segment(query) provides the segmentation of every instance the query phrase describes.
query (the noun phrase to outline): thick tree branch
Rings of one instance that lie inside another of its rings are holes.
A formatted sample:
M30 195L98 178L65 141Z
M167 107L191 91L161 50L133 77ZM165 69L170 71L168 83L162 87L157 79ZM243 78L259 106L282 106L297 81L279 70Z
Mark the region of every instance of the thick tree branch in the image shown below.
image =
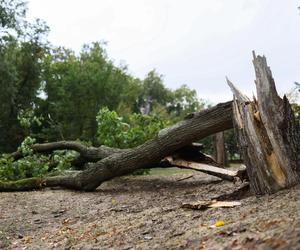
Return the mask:
M147 168L159 165L160 161L165 157L190 144L212 134L228 129L233 128L232 119L232 101L219 104L213 107L194 114L190 117L168 128L161 130L154 138L135 148L123 150L117 149L113 149L102 146L98 148L91 147L87 149L87 147L80 145L76 142L66 143L64 142L48 144L45 147L38 144L34 147L35 152L46 152L50 150L61 149L67 149L75 150L80 153L82 157L88 157L91 159L103 159L92 164L85 170L74 176L64 177L54 177L42 179L42 185L40 185L41 179L38 183L37 187L59 186L66 188L83 190L88 191L93 191L103 182L111 179L115 177L131 173L138 169ZM13 185L15 183L10 183L10 189L7 185L5 190L20 189Z
M168 128L161 130L156 137L135 148L109 156L94 164L84 171L80 173L77 177L80 182L82 190L91 191L95 189L103 182L115 177L130 173L138 169L147 168L160 162L160 160L181 148L212 134L228 129L232 128L232 102L230 102L219 104L211 108L194 114L192 118L182 121Z
M99 147L90 147L86 146L79 142L75 141L57 141L59 142L54 142L39 144L35 144L31 146L32 149L34 153L40 153L47 154L51 153L56 150L73 150L79 153L80 155L78 159L77 158L78 163L82 161L87 162L95 162L115 153L119 153L124 151L124 149L112 148L103 145ZM24 156L21 151L16 151L9 156L12 157L14 161L16 161L24 157Z
M27 191L39 189L46 187L56 187L58 186L69 189L73 189L77 190L79 186L76 180L73 176L55 176L53 177L48 177L42 178L36 177L24 179L16 181L8 181L6 182L0 181L0 191L6 192L17 191Z

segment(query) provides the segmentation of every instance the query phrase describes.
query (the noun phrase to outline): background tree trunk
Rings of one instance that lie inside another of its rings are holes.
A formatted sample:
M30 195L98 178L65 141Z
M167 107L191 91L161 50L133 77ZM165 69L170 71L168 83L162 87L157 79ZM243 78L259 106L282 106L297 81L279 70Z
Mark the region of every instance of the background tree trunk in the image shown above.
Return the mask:
M225 144L224 135L224 131L217 133L214 136L214 157L216 162L224 167L227 163L226 155Z
M253 52L254 56L253 64L255 69L256 77L257 100L251 101L245 96L228 80L228 82L234 94L234 101L233 108L235 128L247 170L252 191L256 194L260 194L273 193L281 189L290 187L298 183L300 179L300 136L299 123L296 122L292 109L286 97L282 99L278 96L270 68L267 66L266 57L256 56Z

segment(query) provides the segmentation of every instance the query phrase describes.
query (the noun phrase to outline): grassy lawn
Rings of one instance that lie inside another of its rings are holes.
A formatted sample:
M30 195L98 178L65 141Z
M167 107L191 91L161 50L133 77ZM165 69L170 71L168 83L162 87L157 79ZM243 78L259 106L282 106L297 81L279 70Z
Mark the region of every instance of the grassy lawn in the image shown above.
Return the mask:
M174 167L170 168L154 168L150 169L150 171L149 175L159 175L166 176L176 174L187 174L196 172L192 170L181 169Z

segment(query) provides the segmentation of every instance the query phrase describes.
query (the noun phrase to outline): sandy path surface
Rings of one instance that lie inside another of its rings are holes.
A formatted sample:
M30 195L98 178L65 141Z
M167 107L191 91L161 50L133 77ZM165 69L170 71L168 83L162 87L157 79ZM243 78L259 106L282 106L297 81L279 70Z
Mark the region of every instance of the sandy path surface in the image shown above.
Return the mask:
M178 174L167 176L136 176L117 178L102 185L96 192L86 193L61 190L46 190L30 192L8 193L0 193L0 249L300 249L300 186L271 195L258 198L250 197L243 199L241 207L229 208L218 208L199 211L180 208L181 202L191 202L208 199L235 189L237 185L202 174L195 173L193 177L182 181L177 181L190 174ZM217 220L223 220L225 224L221 227L211 228Z

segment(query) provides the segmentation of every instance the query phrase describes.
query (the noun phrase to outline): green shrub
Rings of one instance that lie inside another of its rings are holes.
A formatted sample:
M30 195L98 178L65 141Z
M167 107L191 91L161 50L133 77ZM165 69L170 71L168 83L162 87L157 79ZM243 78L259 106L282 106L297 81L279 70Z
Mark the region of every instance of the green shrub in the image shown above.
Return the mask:
M111 111L107 108L102 108L98 113L96 119L98 127L97 128L97 139L99 143L107 146L119 148L131 148L137 146L154 137L155 137L158 132L159 131L167 126L168 122L163 120L157 115L144 115L135 113L131 114L126 118L120 117L115 111ZM142 169L134 172L134 174L146 174L150 171Z
M20 179L35 177L41 177L50 174L58 174L62 172L71 168L71 164L70 163L77 153L73 151L65 151L63 150L55 151L50 155L33 154L31 147L35 142L35 139L30 137L26 137L18 149L25 157L14 162L10 155L3 155L0 159L0 180L5 181L19 180ZM54 162L53 161L57 162L57 166L50 171L49 166L50 162Z
M98 113L96 119L98 127L97 128L97 139L99 143L107 146L119 148L131 148L137 146L154 137L158 132L160 130L164 128L168 125L168 122L164 121L157 115L145 115L133 113L126 118L120 117L115 111L111 111L107 108L102 108Z

